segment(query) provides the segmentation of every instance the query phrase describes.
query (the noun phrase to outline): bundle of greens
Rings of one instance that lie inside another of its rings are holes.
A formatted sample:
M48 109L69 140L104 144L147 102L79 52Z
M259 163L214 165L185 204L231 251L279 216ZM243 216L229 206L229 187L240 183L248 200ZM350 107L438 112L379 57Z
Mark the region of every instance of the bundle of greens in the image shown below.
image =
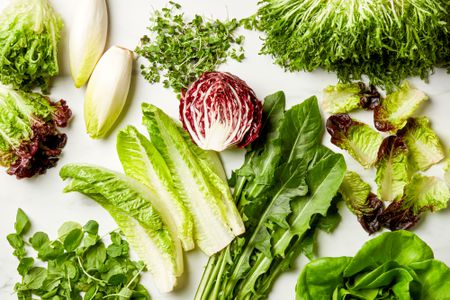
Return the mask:
M37 174L43 174L47 169L55 166L67 139L66 135L58 131L57 127L66 127L71 115L71 111L63 99L58 102L52 102L46 97L36 93L28 93L14 90L10 88L0 85L0 165L8 168L8 174L14 175L18 178L32 177Z
M114 231L110 233L111 244L107 245L98 234L99 225L96 221L90 220L83 226L75 222L65 222L58 231L58 238L52 241L45 232L35 232L26 243L24 239L30 228L31 224L26 214L18 208L15 225L15 233L8 234L7 238L11 246L15 249L14 254L20 261L17 270L23 279L13 287L17 294L17 298L23 300L31 300L38 296L42 299L82 299L81 293L84 293L83 299L101 299L112 297L116 299L151 299L145 287L139 283L142 271L145 271L145 265L141 262L131 261L129 254L129 246L127 241L123 239L120 233ZM31 246L37 253L37 260L27 254L27 246Z
M354 257L330 257L317 259L307 264L301 273L296 288L296 300L334 299L338 300L349 299L413 299L417 300L440 299L447 299L450 294L450 269L442 262L435 259L432 250L427 244L414 234L406 231L385 233L365 243Z
M242 44L244 40L243 36L235 36L234 33L240 23L235 19L223 22L219 20L205 21L201 16L195 15L191 21L186 21L180 5L170 0L170 6L154 13L150 19L151 24L148 28L151 34L142 37L140 45L134 51L148 60L148 65L141 65L142 75L151 83L159 82L164 77L163 83L166 88L171 88L177 93L188 88L200 75L208 71L215 71L218 66L230 58L240 61L244 59Z
M4 10L0 16L0 81L5 84L10 84L15 88L20 88L28 90L39 86L44 93L48 91L50 79L59 73L58 58L58 44L63 23L60 16L55 12L47 0L15 0Z
M358 80L364 75L368 76L372 84L390 89L408 77L417 76L426 79L434 67L448 66L450 62L450 2L441 0L406 0L382 1L360 0L351 1L345 0L332 1L314 0L299 1L295 0L263 0L257 15L257 26L266 33L262 52L273 56L276 63L291 71L305 70L310 71L320 68L329 71L336 71L339 79L343 82Z
M322 121L316 98L312 97L285 112L285 97L282 91L265 98L262 133L247 152L243 166L234 173L231 180L234 187L234 195L245 224L246 230L245 234L237 238L225 250L210 258L201 281L195 299L261 299L266 297L278 275L289 268L300 253L312 256L316 234L318 230L332 231L340 220L333 202L344 175L346 166L342 155L334 153L320 144L323 128Z
M245 229L225 179L224 170L216 153L203 150L194 144L187 133L163 111L145 102L142 106L143 114L143 123L147 127L151 140L140 133L135 127L129 126L119 132L117 139L117 151L126 176L103 168L86 165L72 164L66 165L61 169L60 176L64 179L70 179L69 185L65 188L66 192L76 191L87 195L106 209L115 220L131 245L146 264L159 290L165 292L172 291L177 282L177 278L183 273L183 247L186 251L193 249L196 245L209 256L226 247L238 235L243 233Z
M341 187L341 193L350 210L355 213L364 229L371 234L384 227L394 230L407 229L415 225L426 211L436 211L445 208L450 197L450 190L443 181L433 177L423 176L415 172L424 171L443 160L445 156L443 148L438 136L431 128L429 120L425 117L411 117L414 113L428 97L425 93L412 87L408 82L404 82L398 89L384 98L378 99L373 103L375 127L381 131L389 131L396 134L383 139L381 134L372 129L367 125L353 119L347 114L331 115L327 121L327 129L331 136L331 142L339 147L348 151L350 155L366 168L376 166L376 174L375 181L378 187L376 196L370 192L370 186L366 183L355 173L348 173ZM358 107L355 85L339 85L343 88L328 87L325 91L325 99L328 107L336 108L343 107L350 111ZM380 200L391 202L386 209Z

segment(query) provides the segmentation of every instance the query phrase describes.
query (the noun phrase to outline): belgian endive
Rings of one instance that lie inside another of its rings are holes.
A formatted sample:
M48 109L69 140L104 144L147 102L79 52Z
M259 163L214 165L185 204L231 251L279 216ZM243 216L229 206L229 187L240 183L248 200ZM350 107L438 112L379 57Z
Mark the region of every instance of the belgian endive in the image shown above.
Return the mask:
M69 36L70 67L73 80L76 87L81 87L87 82L104 51L108 29L108 14L105 0L79 0L76 4L72 26L70 29Z
M101 138L105 136L112 127L119 116L125 104L130 86L133 60L133 54L130 50L117 46L113 46L104 54L96 66L88 84L85 97L84 110L84 114L87 133L93 138Z

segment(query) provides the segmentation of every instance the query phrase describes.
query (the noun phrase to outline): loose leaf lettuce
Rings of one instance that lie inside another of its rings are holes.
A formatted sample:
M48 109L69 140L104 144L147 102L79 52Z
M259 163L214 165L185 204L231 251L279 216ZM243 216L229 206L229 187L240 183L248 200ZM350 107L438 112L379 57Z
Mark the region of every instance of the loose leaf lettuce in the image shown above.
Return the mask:
M340 148L348 151L348 153L364 167L369 168L376 163L378 150L382 142L382 136L365 124L354 120L348 114L340 114L338 115L334 115L328 118L326 125L328 133L331 135L331 142Z
M324 89L323 107L326 112L333 114L348 113L359 108L372 109L379 104L380 99L380 95L374 86L367 87L364 83L360 82L358 83L347 83L349 84L339 83L334 86L329 86Z
M135 127L129 126L120 131L117 137L117 151L125 172L128 176L137 180L145 184L156 196L153 200L154 205L158 209L166 224L171 227L174 232L177 232L177 236L181 241L185 250L190 250L194 248L193 231L193 224L192 217L187 209L174 185L170 171L162 156L148 139L137 131Z
M384 206L382 202L373 194L372 195L370 185L362 180L358 173L350 171L347 171L339 189L341 195L348 208L358 217L358 220L366 231L371 234L381 229L381 225L377 217L382 213Z
M198 148L172 119L156 106L145 103L141 106L144 114L143 122L147 127L152 143L165 160L170 171L175 187L191 212L194 220L195 240L198 245L206 254L211 255L222 249L232 241L236 235L241 234L245 230L240 216L233 201L229 190L222 178L223 174L219 174L217 159L214 163L214 156Z
M418 118L409 118L405 127L398 132L397 135L403 137L409 151L409 159L411 167L416 170L423 171L428 169L428 168L444 159L445 155L443 147L439 138L431 127L428 118L424 117Z
M56 13L47 0L35 0L31 1L23 0L13 0L0 15L0 81L6 84L10 84L15 88L21 88L29 90L38 85L45 93L48 89L50 79L59 73L58 58L58 43L60 39L60 34L63 24L61 17Z
M403 194L403 190L405 186L409 181L408 158L408 149L402 138L395 136L389 136L383 140L378 153L378 159L376 165L376 174L375 181L378 186L378 197L384 201L395 201L401 198Z
M76 191L84 194L97 202L108 210L124 232L137 247L137 251L148 266L154 277L158 287L162 291L171 291L176 283L176 279L183 271L183 257L181 245L175 234L171 232L169 227L165 225L159 213L151 203L156 197L145 186L134 180L123 175L102 168L86 165L69 164L64 166L60 171L60 175L63 180L70 179L70 182L63 191L68 192Z
M407 121L420 106L424 102L428 100L428 96L421 91L412 87L408 81L404 81L396 91L386 96L379 105L375 107L374 114L374 120L375 126L378 130L386 132L386 131L395 132L401 129L406 125Z
M67 139L66 135L58 131L57 127L66 127L71 115L71 111L64 100L57 102L53 102L48 98L42 95L35 93L28 93L0 85L0 165L8 167L8 174L14 175L18 178L31 177L37 174L41 174L45 173L47 169L55 166Z
M429 246L414 234L406 231L399 231L385 233L365 243L354 257L341 257L321 258L311 262L305 266L300 275L296 288L296 300L331 299L387 299L444 299L450 294L450 269L443 263L434 259L433 252Z

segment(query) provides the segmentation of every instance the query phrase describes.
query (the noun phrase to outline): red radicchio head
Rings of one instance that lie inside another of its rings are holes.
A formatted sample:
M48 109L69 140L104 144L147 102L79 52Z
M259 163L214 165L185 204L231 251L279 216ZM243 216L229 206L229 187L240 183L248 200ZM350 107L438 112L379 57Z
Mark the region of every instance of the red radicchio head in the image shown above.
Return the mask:
M180 105L180 119L183 124L185 130L188 131L193 141L201 148L207 150L221 151L234 145L240 147L244 147L254 141L258 136L261 128L262 110L262 104L257 98L253 90L241 79L229 73L223 72L206 72L196 81L191 86L186 92L182 94Z

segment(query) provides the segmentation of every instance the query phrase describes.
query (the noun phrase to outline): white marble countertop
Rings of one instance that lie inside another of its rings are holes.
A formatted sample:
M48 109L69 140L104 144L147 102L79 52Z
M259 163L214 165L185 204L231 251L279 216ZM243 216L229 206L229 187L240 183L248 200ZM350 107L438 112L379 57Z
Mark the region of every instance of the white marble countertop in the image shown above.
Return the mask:
M68 143L56 168L50 169L46 175L27 180L19 180L7 175L4 170L0 171L0 300L16 299L12 292L14 283L19 279L16 269L18 262L6 240L6 235L12 231L17 208L21 207L31 218L33 231L44 231L55 237L57 228L64 222L70 220L84 223L92 218L100 222L100 233L106 233L116 228L112 218L94 202L76 193L63 194L62 190L64 186L58 175L60 167L69 162L93 163L120 171L121 167L115 151L115 137L117 130L127 124L132 124L140 128L140 104L144 101L150 102L162 108L172 116L177 119L177 100L175 94L159 85L151 85L135 72L129 97L129 104L117 127L107 139L98 141L91 140L85 133L82 110L84 89L75 89L68 73L67 48L67 31L70 27L71 11L77 0L51 1L62 16L65 23L61 52L62 74L54 82L51 95L54 99L65 98L75 114L67 131ZM246 36L246 54L248 58L242 63L231 62L220 69L230 71L246 81L260 98L279 90L285 91L289 107L312 95L317 95L320 99L322 90L326 85L336 83L335 75L318 71L311 73L286 73L272 62L271 58L257 55L262 43L258 33L243 31ZM151 10L162 6L167 1L153 0L109 0L110 24L109 46L117 44L133 49L145 32ZM446 148L450 148L450 76L443 70L437 70L428 84L416 79L411 80L414 85L427 93L432 99L419 113L431 117L433 127L444 142ZM364 242L370 238L362 229L355 218L345 207L341 207L343 219L337 230L331 235L319 234L319 256L354 255ZM450 265L450 208L438 213L427 215L414 231L433 248L436 258ZM197 13L221 18L230 17L243 18L255 12L257 0L225 0L221 1L179 0L187 14ZM179 289L175 293L161 295L156 291L149 276L144 276L143 282L149 289L153 299L192 299L207 259L200 251L194 251L186 254L186 271ZM294 270L283 274L275 284L270 299L293 299L295 283L301 266L306 262L306 258L300 257ZM228 172L241 165L243 152L237 149L223 152L222 157ZM366 181L374 177L373 171L362 170L353 159L344 153L349 169L360 171ZM442 165L437 165L427 173L442 177ZM358 118L371 123L371 113L361 112ZM324 136L324 143L337 151L329 142L329 136ZM0 8L6 4L8 0L0 0Z

